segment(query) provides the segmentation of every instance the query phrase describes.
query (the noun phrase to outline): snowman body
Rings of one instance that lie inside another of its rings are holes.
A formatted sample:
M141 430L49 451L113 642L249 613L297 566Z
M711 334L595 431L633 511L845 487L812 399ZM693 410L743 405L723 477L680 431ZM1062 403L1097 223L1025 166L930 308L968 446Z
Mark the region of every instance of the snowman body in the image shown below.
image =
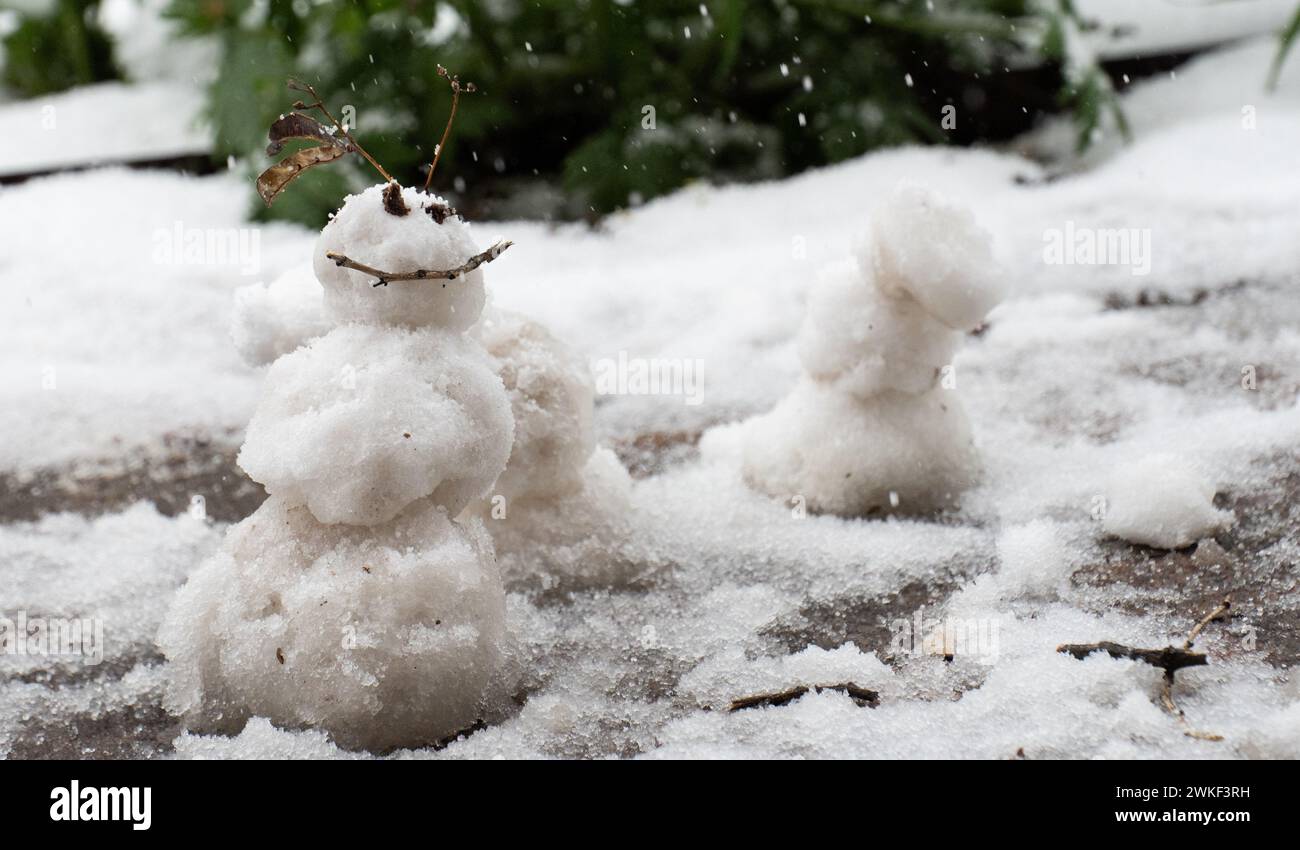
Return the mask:
M505 599L490 537L477 519L454 520L468 503L487 494L510 456L514 427L509 398L485 350L463 332L477 321L485 299L481 270L450 280L399 281L376 287L374 278L324 258L331 251L381 269L454 269L475 252L466 225L433 196L404 189L405 216L386 211L382 184L350 197L317 239L314 271L324 291L325 319L334 327L272 363L238 460L247 473L266 487L269 497L259 510L230 530L222 547L182 588L158 638L173 671L169 703L195 725L233 733L250 717L262 716L281 726L323 728L342 746L379 750L432 744L487 718L504 684Z
M753 487L816 511L852 517L888 512L925 513L951 506L979 471L969 425L956 393L952 358L965 332L975 329L1003 294L989 239L968 212L917 186L901 185L875 213L868 236L861 241L855 257L827 269L813 289L797 344L803 370L795 389L770 412L745 424L744 475Z
M490 305L466 335L480 342L508 393L515 431L509 461L488 498L472 501L461 516L482 518L491 536L504 579L519 585L563 583L568 586L610 585L663 568L662 559L642 540L634 521L632 480L611 450L596 446L593 424L595 395L589 362L535 320ZM237 291L232 336L248 365L263 366L310 343L333 329L325 311L323 287L308 267L293 268L267 286L256 284ZM313 458L304 452L295 458L277 451L267 464L281 463L289 471L310 467ZM353 372L318 369L318 384L356 379ZM340 499L348 488L364 486L359 480L340 482ZM334 488L323 491L320 498L334 501ZM256 466L262 462L247 451L245 459ZM398 451L407 446L391 437ZM340 364L357 358L337 357Z

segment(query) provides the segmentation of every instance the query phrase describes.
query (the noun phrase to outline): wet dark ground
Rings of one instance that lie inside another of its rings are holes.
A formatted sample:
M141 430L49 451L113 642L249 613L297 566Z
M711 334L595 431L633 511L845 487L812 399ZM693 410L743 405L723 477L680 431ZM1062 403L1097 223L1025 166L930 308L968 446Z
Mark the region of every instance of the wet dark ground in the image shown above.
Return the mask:
M1300 662L1300 575L1285 543L1300 525L1300 450L1265 460L1269 486L1248 494L1220 494L1219 505L1233 510L1238 520L1231 530L1187 549L1167 552L1111 540L1101 544L1102 557L1076 571L1071 580L1077 589L1098 589L1094 610L1117 605L1128 613L1154 615L1162 621L1192 621L1231 594L1234 606L1222 628L1241 638L1250 632L1270 665L1283 670ZM188 508L192 494L203 493L210 517L231 522L250 514L266 496L233 462L238 449L230 442L188 439L174 442L162 457L134 457L112 474L47 470L23 482L0 475L0 510L4 522L24 521L55 510L95 515L115 510L142 498L154 501L163 513L175 516ZM132 705L107 708L62 708L31 717L11 746L10 758L145 758L166 755L183 727L163 706L160 693L150 693ZM810 601L797 615L771 624L763 633L775 645L793 653L812 643L830 649L850 640L891 664L889 623L923 607L937 609L967 576L956 570L931 582L913 581L883 596ZM26 675L18 681L59 689L120 679L135 667L153 667L164 662L152 646L136 646L96 667L66 667ZM650 434L618 446L621 458L640 478L691 458L698 434ZM673 683L686 670L668 669L646 657L644 681L624 683L652 698L671 698ZM954 695L979 683L954 681ZM1235 640L1220 644L1228 654L1244 642ZM1130 593L1101 592L1118 587Z
M0 523L34 520L45 514L67 511L93 516L121 509L141 500L151 501L164 516L177 516L190 508L194 495L202 496L207 517L223 522L235 522L251 514L265 498L265 491L236 465L239 443L237 436L227 434L217 438L172 435L164 440L163 452L136 452L112 463L68 468L46 468L22 475L0 471Z

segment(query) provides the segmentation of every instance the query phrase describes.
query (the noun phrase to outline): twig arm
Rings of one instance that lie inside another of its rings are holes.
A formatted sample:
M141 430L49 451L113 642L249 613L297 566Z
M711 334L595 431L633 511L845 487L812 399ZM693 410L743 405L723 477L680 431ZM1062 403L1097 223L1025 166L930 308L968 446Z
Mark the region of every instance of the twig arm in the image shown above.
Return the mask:
M325 256L339 266L355 270L376 278L376 282L372 286L385 286L390 282L425 280L454 280L488 262L494 260L514 243L508 240L503 240L496 243L489 248L472 256L455 268L443 270L419 269L401 272L385 271L354 260L339 252L329 251Z

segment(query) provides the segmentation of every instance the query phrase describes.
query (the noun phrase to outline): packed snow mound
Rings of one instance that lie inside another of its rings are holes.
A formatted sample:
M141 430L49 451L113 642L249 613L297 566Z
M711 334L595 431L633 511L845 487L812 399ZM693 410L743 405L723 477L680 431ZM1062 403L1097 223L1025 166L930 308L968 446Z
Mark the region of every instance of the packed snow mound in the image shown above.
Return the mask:
M810 293L807 312L797 340L801 361L807 373L818 380L834 382L863 399L887 389L917 394L929 389L944 366L950 364L960 335L928 314L918 302L905 293L887 295L874 285L872 268L851 260L827 267Z
M918 301L928 313L955 330L973 330L1005 295L1005 286L992 253L992 239L968 209L952 203L920 185L901 183L872 217L869 240L859 242L859 262L865 267L874 266L881 287L889 293L906 293Z
M1131 542L1163 549L1172 549L1188 546L1230 525L1234 519L1231 512L1217 510L1213 504L1216 486L1184 458L1169 454L1157 454L1116 470L1108 481L1103 526L1107 533Z
M326 333L332 326L324 317L322 303L322 288L309 267L302 265L289 269L268 286L260 282L236 289L231 332L232 339L242 359L250 366L266 365L313 339Z
M489 539L479 523L455 524L434 501L423 499L386 524L363 528L321 524L306 510L273 495L251 516L231 529L221 550L202 565L179 592L159 634L158 644L170 662L169 706L197 729L236 733L249 718L259 716L287 728L310 727L327 731L340 746L375 750L432 744L484 718L495 692L505 650L505 599Z
M663 567L637 529L631 478L610 449L598 448L578 471L578 488L560 497L529 497L504 503L502 511L494 511L490 505L482 505L479 510L495 543L502 573L507 582L527 583L540 573L549 577L544 583L561 582L571 587L620 585Z
M801 498L810 512L860 516L893 510L902 513L926 513L954 506L959 494L975 480L978 466L967 418L952 393L939 387L919 396L888 390L866 400L815 381L805 379L772 411L749 422L745 434L745 475L750 484L768 493L791 501Z
M526 497L562 497L582 488L582 469L595 447L593 424L594 388L588 363L540 324L517 314L495 311L481 324L480 337L508 394L515 425L513 447L505 470L493 490L510 502Z
M409 212L399 217L386 211L383 196L387 184L378 184L348 198L317 238L313 256L313 271L324 288L326 314L334 323L359 322L417 327L429 326L464 331L477 321L486 300L482 269L477 269L451 280L397 281L378 287L374 276L340 266L325 255L330 252L341 254L354 261L382 271L396 273L419 270L449 270L460 266L479 251L471 237L469 224L456 215L445 214L450 208L443 199L407 186L401 193Z
M433 329L414 331L378 326L351 325L341 327L276 361L268 370L260 403L252 419L238 460L241 467L272 494L293 505L305 504L320 522L368 525L386 522L414 500L429 496L454 516L472 499L485 495L505 466L514 432L509 402L485 352L475 341L460 334Z

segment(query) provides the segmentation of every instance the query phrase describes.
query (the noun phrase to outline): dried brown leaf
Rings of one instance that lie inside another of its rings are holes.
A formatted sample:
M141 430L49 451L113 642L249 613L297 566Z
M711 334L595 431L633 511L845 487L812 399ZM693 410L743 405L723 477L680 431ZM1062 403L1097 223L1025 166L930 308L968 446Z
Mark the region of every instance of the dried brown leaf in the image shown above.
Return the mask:
M269 207L282 190L295 178L305 171L317 165L334 161L347 153L346 147L330 145L323 145L301 149L287 156L261 173L257 180L257 191Z
M346 152L352 149L350 144L344 139L338 137L331 128L311 117L301 113L295 112L280 117L271 126L268 133L270 141L267 148L267 154L273 156L281 152L286 141L293 139L310 139L343 149Z

